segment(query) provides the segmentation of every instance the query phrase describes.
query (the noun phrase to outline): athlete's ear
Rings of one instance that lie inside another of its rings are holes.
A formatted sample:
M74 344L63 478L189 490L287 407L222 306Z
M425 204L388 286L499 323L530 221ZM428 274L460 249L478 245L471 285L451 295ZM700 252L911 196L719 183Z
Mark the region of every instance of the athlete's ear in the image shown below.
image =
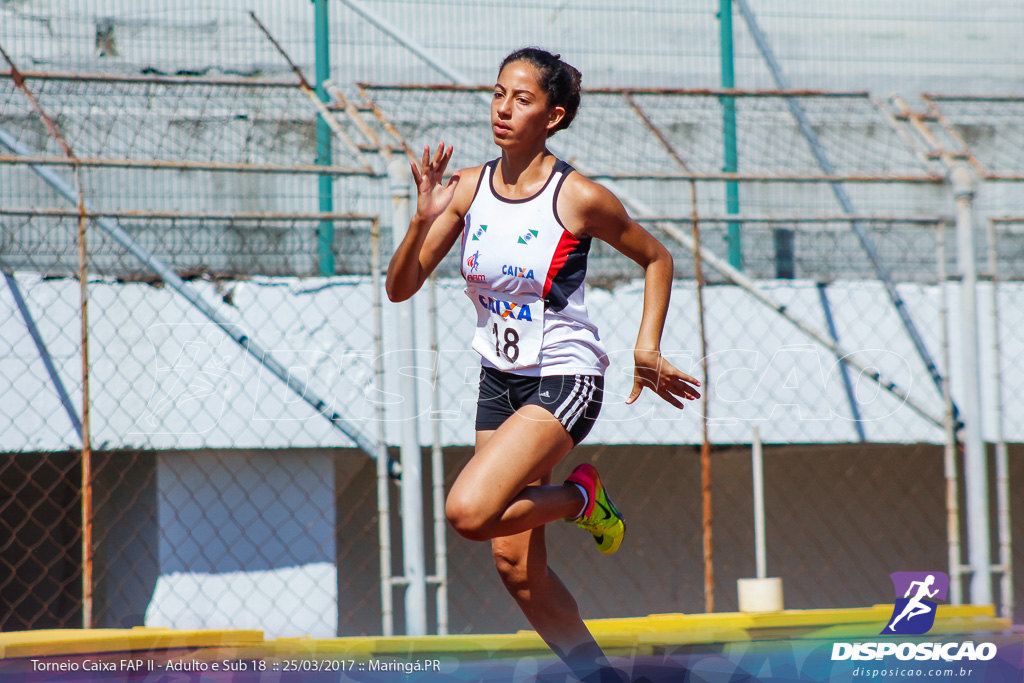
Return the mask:
M547 126L548 134L551 135L556 127L565 116L565 108L561 106L556 106L552 108Z

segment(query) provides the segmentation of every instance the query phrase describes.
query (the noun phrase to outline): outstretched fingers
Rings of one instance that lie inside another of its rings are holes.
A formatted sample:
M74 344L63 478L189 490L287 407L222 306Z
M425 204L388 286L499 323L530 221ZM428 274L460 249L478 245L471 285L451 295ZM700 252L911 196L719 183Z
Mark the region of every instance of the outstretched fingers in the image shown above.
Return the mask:
M700 382L695 378L679 370L660 357L655 367L640 363L635 366L633 390L625 403L631 404L638 398L644 388L649 388L665 401L674 407L683 409L684 405L679 399L694 400L701 396L696 387L700 387Z

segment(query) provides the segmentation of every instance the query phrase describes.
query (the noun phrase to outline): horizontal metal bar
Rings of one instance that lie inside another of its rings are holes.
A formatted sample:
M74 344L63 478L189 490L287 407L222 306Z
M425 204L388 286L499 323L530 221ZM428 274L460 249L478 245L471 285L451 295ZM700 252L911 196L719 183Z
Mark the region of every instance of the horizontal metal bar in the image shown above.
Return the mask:
M992 223L1001 224L1024 224L1024 216L1000 216L998 217L992 217L989 219Z
M1001 173L985 172L982 176L984 180L1000 182L1024 182L1024 174L1014 173Z
M372 221L377 219L377 215L369 214L330 212L319 213L255 212L229 213L190 213L182 212L131 210L87 211L83 213L77 210L68 208L0 207L0 215L52 217L76 217L83 215L88 218L100 217L154 219L193 220L229 220L248 221L271 220L349 220Z
M726 215L697 216L697 220L702 223L788 223L805 224L828 223L843 224L857 221L895 224L904 223L932 228L939 223L953 223L953 217L934 216L857 215L821 216L748 216L730 214ZM675 216L642 215L633 217L638 220L689 224L694 220L692 216Z
M762 90L724 89L634 88L583 88L583 94L631 94L642 95L647 94L685 96L722 97L764 97L768 98L789 97L853 98L868 98L870 94L866 91L785 90L769 89ZM381 84L358 82L357 86L371 90L444 91L467 92L486 92L493 89L493 85L422 84L418 83L394 84Z
M190 220L310 220L349 220L372 221L379 217L372 214L328 212L319 213L257 212L223 213L197 213L133 210L113 210L109 211L86 211L85 216L89 218L101 217ZM904 223L932 227L941 222L951 223L954 219L948 216L850 215L808 216L804 215L752 216L730 214L698 216L699 223L790 223L805 224L828 223L844 224L853 221L884 223ZM0 215L55 217L78 217L80 212L71 208L0 207ZM693 216L644 215L633 217L649 221L659 221L688 224L693 221ZM1024 222L1024 217L992 218L992 222Z
M958 101L969 102L1005 102L1009 103L1024 102L1024 96L1020 95L955 95L928 93L924 93L918 96L925 100L952 102Z
M446 578L435 575L429 575L425 577L425 582L429 584L442 585L447 585L448 581ZM391 577L387 577L385 580L392 585L408 585L409 581L405 576L393 576Z
M318 166L313 164L285 165L239 163L233 162L206 162L175 160L152 160L97 158L80 158L70 159L66 157L0 155L0 164L51 166L74 166L98 168L122 168L216 172L261 173L285 173L348 176L383 177L385 176L369 170L337 166Z
M592 172L587 175L593 179L628 180L672 181L758 182L827 183L847 182L854 183L915 183L936 184L946 182L943 177L936 175L850 175L800 174L770 174L724 173L656 173Z
M938 121L938 116L931 114L918 114L916 115L920 120L927 121ZM907 121L911 119L912 115L908 113L892 113L893 118L903 121Z
M34 71L19 71L25 79L78 82L105 82L193 86L202 85L232 87L298 88L296 81L285 81L240 77L236 78L153 74L111 74ZM0 70L0 77L10 77L11 70Z

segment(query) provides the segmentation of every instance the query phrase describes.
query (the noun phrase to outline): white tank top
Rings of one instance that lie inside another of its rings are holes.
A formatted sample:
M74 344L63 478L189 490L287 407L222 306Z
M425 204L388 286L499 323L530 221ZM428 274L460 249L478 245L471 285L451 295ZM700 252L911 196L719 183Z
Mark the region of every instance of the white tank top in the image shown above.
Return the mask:
M565 229L557 215L556 200L564 179L575 169L558 159L545 186L532 197L516 200L500 197L493 187L493 176L498 159L484 165L471 206L465 217L461 251L461 271L467 282L466 292L476 307L478 318L473 348L481 353L483 365L518 374L532 376L588 374L603 375L609 363L596 327L590 322L584 302L584 283L591 238L578 239Z

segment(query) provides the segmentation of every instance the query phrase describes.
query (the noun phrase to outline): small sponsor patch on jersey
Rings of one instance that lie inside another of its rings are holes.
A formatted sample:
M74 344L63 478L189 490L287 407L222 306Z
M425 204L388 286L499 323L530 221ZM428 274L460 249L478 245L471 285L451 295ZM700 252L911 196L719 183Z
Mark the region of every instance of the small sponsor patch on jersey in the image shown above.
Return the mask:
M527 244L534 239L539 235L539 231L535 230L529 230L524 234L518 237L518 244Z

